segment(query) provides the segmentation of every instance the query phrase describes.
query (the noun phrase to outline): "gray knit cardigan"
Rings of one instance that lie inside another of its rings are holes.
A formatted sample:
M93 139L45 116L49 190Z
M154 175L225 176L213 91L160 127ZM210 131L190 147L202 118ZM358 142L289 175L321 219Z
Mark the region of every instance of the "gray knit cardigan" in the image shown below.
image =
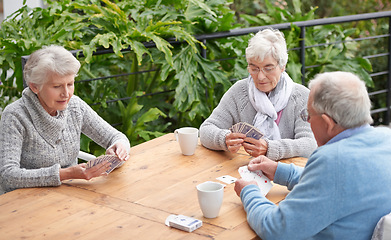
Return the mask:
M279 160L285 158L300 156L307 157L317 148L317 144L308 122L302 120L299 113L306 107L309 93L309 89L299 84L294 83L294 87L287 106L283 110L279 124L279 128L281 136L281 140L266 140L268 144L268 148L266 156L274 160ZM229 127L239 122L246 122L252 125L256 112L249 99L247 78L238 81L225 93L217 107L213 111L211 115L206 119L200 127L200 141L206 147L213 150L228 150L225 141L226 135L230 133Z
M57 186L61 184L59 173L59 169L68 167L77 164L77 157L80 147L80 137L82 132L98 144L106 149L119 140L124 143L127 148L131 148L129 142L126 136L114 128L105 121L81 99L73 95L65 111L60 111L56 117L51 116L45 111L36 95L27 87L22 94L22 98L7 106L2 114L0 122L0 190L7 192L18 188L52 186Z

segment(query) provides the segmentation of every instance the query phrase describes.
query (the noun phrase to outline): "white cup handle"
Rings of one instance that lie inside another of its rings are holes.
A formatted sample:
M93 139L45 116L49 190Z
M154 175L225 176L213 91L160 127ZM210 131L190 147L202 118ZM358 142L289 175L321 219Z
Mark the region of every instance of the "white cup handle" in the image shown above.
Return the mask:
M177 128L174 132L175 138L176 136L176 141L178 141L178 131Z

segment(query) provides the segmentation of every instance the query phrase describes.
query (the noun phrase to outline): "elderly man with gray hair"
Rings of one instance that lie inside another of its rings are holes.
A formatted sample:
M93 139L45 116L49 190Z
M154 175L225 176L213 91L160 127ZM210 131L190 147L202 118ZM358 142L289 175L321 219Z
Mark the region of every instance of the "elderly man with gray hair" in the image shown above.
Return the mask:
M249 182L239 179L235 184L235 191L243 202L249 224L262 239L352 239L357 240L370 238L379 219L391 211L391 188L385 186L391 186L391 130L387 128L375 128L368 125L373 122L370 113L370 102L365 85L356 75L345 72L330 72L317 75L309 84L310 92L307 109L302 112L302 118L310 123L319 147L313 152L304 168L273 161L263 156L253 159L248 167L251 171L260 170L277 184L285 185L291 191L283 201L277 206L264 197L254 182Z

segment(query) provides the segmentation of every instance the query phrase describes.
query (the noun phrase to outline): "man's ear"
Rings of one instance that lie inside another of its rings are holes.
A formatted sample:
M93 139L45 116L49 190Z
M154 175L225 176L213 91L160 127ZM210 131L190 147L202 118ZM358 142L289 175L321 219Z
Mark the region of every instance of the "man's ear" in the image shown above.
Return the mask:
M336 133L337 127L336 129L337 125L336 122L329 116L325 114L322 114L321 116L325 123L326 123L327 133L329 136L333 136L337 135Z
M35 94L38 94L39 90L39 88L36 84L32 83L31 84L30 82L29 87Z

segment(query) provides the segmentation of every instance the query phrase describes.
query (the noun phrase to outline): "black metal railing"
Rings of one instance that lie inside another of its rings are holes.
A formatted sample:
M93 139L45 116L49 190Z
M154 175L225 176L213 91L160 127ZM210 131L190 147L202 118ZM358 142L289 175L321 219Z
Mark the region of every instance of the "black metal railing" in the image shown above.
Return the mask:
M306 28L322 25L348 23L352 22L372 20L382 18L388 18L388 33L380 35L361 38L351 39L348 41L359 41L383 38L388 38L388 52L365 56L362 58L372 59L387 56L387 65L384 71L370 73L370 77L387 76L387 81L386 88L374 91L369 93L370 97L375 97L381 94L386 94L386 106L378 109L372 109L371 114L386 113L382 124L389 125L390 121L390 115L391 111L390 106L391 102L390 98L391 80L391 76L390 72L391 66L391 56L390 52L391 48L391 11L353 15L312 20L278 24L271 25L230 30L230 31L207 34L195 36L197 40L201 41L206 45L208 41L221 38L225 38L245 35L258 32L259 31L266 28L273 28L282 30L286 29L290 29L293 24L301 29L300 38L300 47L290 50L296 50L300 52L300 58L302 79L302 84L305 85L306 69L316 66L306 66L306 61L305 50L309 48L338 44L344 42L335 42L313 45L306 45L305 39L306 35ZM145 72L134 72L98 78L80 80L76 82L96 81L104 79L124 76L134 74L141 74ZM99 55L113 53L112 49L97 50L93 55ZM72 51L75 56L83 57L83 53L79 50L77 51ZM145 43L144 45L148 48L156 47L154 43ZM179 44L184 43L171 39L167 40L172 44ZM23 67L28 58L28 56L22 56L22 65ZM113 102L128 99L131 97L127 97L128 98L114 99L107 102ZM207 54L206 49L202 49L201 55L206 58ZM123 49L122 52L130 51L130 49ZM163 92L153 93L154 94L159 94Z

